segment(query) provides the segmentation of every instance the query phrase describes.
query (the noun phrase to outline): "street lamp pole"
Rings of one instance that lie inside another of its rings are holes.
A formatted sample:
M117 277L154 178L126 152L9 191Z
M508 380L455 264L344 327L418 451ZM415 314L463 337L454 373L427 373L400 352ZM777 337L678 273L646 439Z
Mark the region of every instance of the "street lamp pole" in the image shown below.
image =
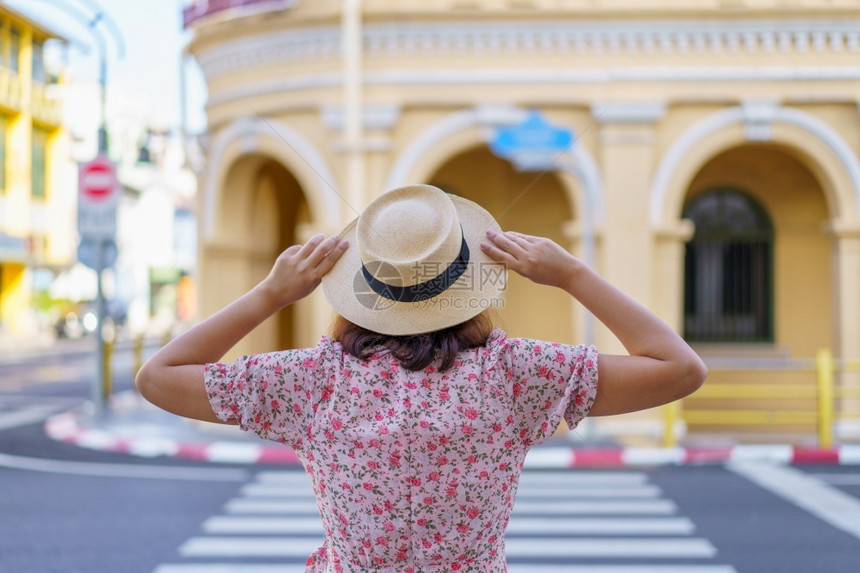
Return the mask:
M93 13L89 13L77 5L65 0L41 0L56 8L61 8L66 14L71 16L88 29L95 41L99 54L100 117L98 137L98 154L107 153L106 108L107 68L107 48L104 35L99 28L99 24L104 24L112 35L119 59L124 58L124 43L120 30L106 12L94 0L78 0L89 8Z
M100 96L100 121L98 135L98 154L105 154L107 151L106 108L107 68L106 47L102 35L98 33L96 27L103 17L103 12L98 12L89 23L89 28L97 40L97 44L99 49L99 74Z

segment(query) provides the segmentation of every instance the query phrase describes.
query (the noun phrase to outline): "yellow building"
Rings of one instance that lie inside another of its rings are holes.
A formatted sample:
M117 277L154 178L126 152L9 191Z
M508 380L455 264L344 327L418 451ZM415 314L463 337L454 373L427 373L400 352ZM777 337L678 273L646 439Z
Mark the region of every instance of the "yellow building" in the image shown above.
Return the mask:
M820 347L832 348L837 357L860 359L860 8L855 1L747 0L437 0L270 0L240 3L195 2L185 10L186 24L194 33L188 49L203 69L209 91L206 157L199 194L201 314L209 315L262 278L280 250L317 232L336 232L380 192L408 182L428 182L476 201L495 214L503 228L548 236L593 263L602 275L664 318L710 359L787 361L813 357ZM510 334L575 342L593 339L603 352L624 351L608 331L597 326L565 295L512 277L500 319ZM576 142L530 171L492 152L499 130L523 123L532 109ZM236 352L313 344L330 323L330 310L319 292L243 340ZM660 433L657 411L597 422L603 431L621 431L621 426ZM736 383L741 373L713 371L708 384ZM793 372L757 374L764 383L790 383ZM727 407L743 407L746 393L740 392ZM808 420L799 418L794 426L809 432ZM806 373L798 383L815 385Z
M59 200L62 183L58 170L61 159L67 156L67 138L61 126L61 106L56 91L56 78L47 77L44 62L44 47L47 40L65 40L27 17L5 6L0 6L0 338L13 339L32 336L37 330L32 310L33 274L34 269L61 266L70 263L70 226L66 223L69 206Z

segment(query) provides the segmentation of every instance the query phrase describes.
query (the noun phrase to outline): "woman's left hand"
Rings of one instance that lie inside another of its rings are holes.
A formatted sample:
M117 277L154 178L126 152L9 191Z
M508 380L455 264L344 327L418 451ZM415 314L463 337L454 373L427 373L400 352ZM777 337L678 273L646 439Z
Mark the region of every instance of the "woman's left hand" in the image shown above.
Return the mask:
M318 284L348 247L348 242L336 236L326 238L319 234L303 245L295 245L282 252L268 276L249 292L162 347L139 371L135 380L136 388L147 400L164 409L182 416L209 421L219 421L211 407L204 384L204 364L220 361L225 353L256 327L280 309L308 295Z
M280 307L289 305L307 296L320 284L322 278L333 266L348 247L348 241L341 239L336 235L326 238L321 234L313 237L303 245L293 245L281 253L269 274L259 285Z

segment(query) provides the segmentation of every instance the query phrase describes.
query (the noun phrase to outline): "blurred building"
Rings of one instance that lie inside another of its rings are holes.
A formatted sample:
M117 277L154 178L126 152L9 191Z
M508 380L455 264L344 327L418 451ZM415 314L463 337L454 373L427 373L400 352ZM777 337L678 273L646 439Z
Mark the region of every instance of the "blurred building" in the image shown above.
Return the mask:
M85 315L94 315L97 279L95 272L78 261L77 203L78 191L78 163L92 160L98 152L98 130L102 120L101 85L79 79L77 71L68 65L65 50L70 42L26 15L0 5L0 161L0 342L5 346L52 342L54 335L81 336L96 324L80 322ZM190 320L196 313L194 270L196 263L195 176L186 165L185 150L179 130L156 123L145 103L111 86L106 95L107 155L117 163L117 175L122 191L117 217L117 260L103 275L109 317L124 326L120 333L162 335L179 320Z
M379 193L408 182L431 183L485 205L506 229L548 236L593 263L603 276L668 321L706 356L771 361L813 357L819 348L832 348L837 357L860 359L860 6L849 0L652 0L441 0L433 2L410 0L212 0L189 3L184 20L194 34L188 49L203 69L209 91L206 157L198 199L201 315L209 315L262 278L280 250L317 232L336 232ZM512 276L500 320L510 334L575 342L592 339L603 352L624 352L612 335L598 325L592 337L590 319L566 296ZM313 344L329 324L330 313L320 292L249 335L236 352ZM599 422L602 427L659 431L659 416L647 413ZM744 383L740 373L712 372L708 384ZM725 398L742 412L753 398L728 391ZM793 373L753 374L774 383L792 382ZM546 134L562 133L575 143L558 149ZM513 129L514 146L501 145L500 134Z
M108 91L106 112L108 155L117 164L117 178L122 189L117 211L117 261L104 275L105 294L109 304L124 322L124 334L160 335L170 330L177 321L190 320L196 313L196 290L193 284L196 264L196 224L194 216L196 181L192 170L186 166L185 151L179 131L157 123L145 104L116 88ZM67 115L66 122L71 138L70 156L77 162L85 162L96 156L98 150L99 102L100 85L71 81L65 88ZM59 274L51 289L54 299L93 300L96 290L96 273L77 262Z
M62 125L62 104L59 91L60 72L47 73L44 56L46 41L66 42L64 38L25 16L5 6L0 6L0 340L34 335L39 329L32 292L41 284L49 281L52 270L68 265L74 255L74 219L69 214L73 205L76 183L68 179L64 171L68 148L68 137Z

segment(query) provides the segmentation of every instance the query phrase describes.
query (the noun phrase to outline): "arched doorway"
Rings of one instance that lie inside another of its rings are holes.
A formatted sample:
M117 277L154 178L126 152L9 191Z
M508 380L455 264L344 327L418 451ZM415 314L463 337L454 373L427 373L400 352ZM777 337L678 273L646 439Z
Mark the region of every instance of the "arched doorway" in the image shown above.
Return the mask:
M709 160L692 181L681 213L695 224L695 233L685 250L684 334L707 361L715 361L708 376L709 397L695 394L684 402L685 419L693 433L730 432L737 440L793 439L816 432L809 413L814 412L815 400L760 391L761 387L771 385L815 386L815 377L792 366L792 359L811 359L819 348L832 346L836 328L832 295L832 238L825 229L831 217L823 188L812 172L789 149L777 145L749 144L726 150ZM760 368L761 359L775 367ZM744 391L749 384L759 389Z
M730 149L711 159L696 175L689 187L683 213L704 224L700 230L702 241L723 241L720 247L724 275L720 277L722 293L723 322L711 336L693 336L694 340L739 343L769 343L782 354L795 357L812 357L819 348L832 346L835 328L832 305L832 239L824 230L831 217L823 189L813 173L787 149L776 145L749 144ZM686 263L702 264L704 258L694 259L688 254ZM759 315L754 319L747 310L755 306ZM695 238L687 251L699 249ZM728 329L732 319L736 323L732 335ZM686 269L685 276L690 278L692 269ZM741 293L744 288L758 289ZM737 319L727 318L733 312Z
M695 234L686 247L684 282L684 338L690 342L773 342L773 272L772 265L774 233L770 217L757 201L743 192L735 189L714 189L696 196L685 208L682 216L695 224Z
M303 189L292 173L277 161L263 154L250 154L239 157L227 168L220 191L214 237L202 245L201 270L201 298L207 301L203 311L210 313L245 293L267 275L278 255L289 246L305 240L311 233L312 218ZM231 353L232 357L251 352L257 353L315 344L320 334L313 329L313 304L310 298L287 308L261 325L239 343Z
M507 161L497 157L484 145L465 150L445 161L428 179L429 183L478 203L494 215L503 229L547 237L570 249L569 239L565 237L564 228L573 218L572 208L562 182L555 173L540 174L519 172ZM540 285L511 273L505 295L505 307L497 312L501 325L511 335L566 342L580 342L581 333L574 330L573 300L565 292Z

